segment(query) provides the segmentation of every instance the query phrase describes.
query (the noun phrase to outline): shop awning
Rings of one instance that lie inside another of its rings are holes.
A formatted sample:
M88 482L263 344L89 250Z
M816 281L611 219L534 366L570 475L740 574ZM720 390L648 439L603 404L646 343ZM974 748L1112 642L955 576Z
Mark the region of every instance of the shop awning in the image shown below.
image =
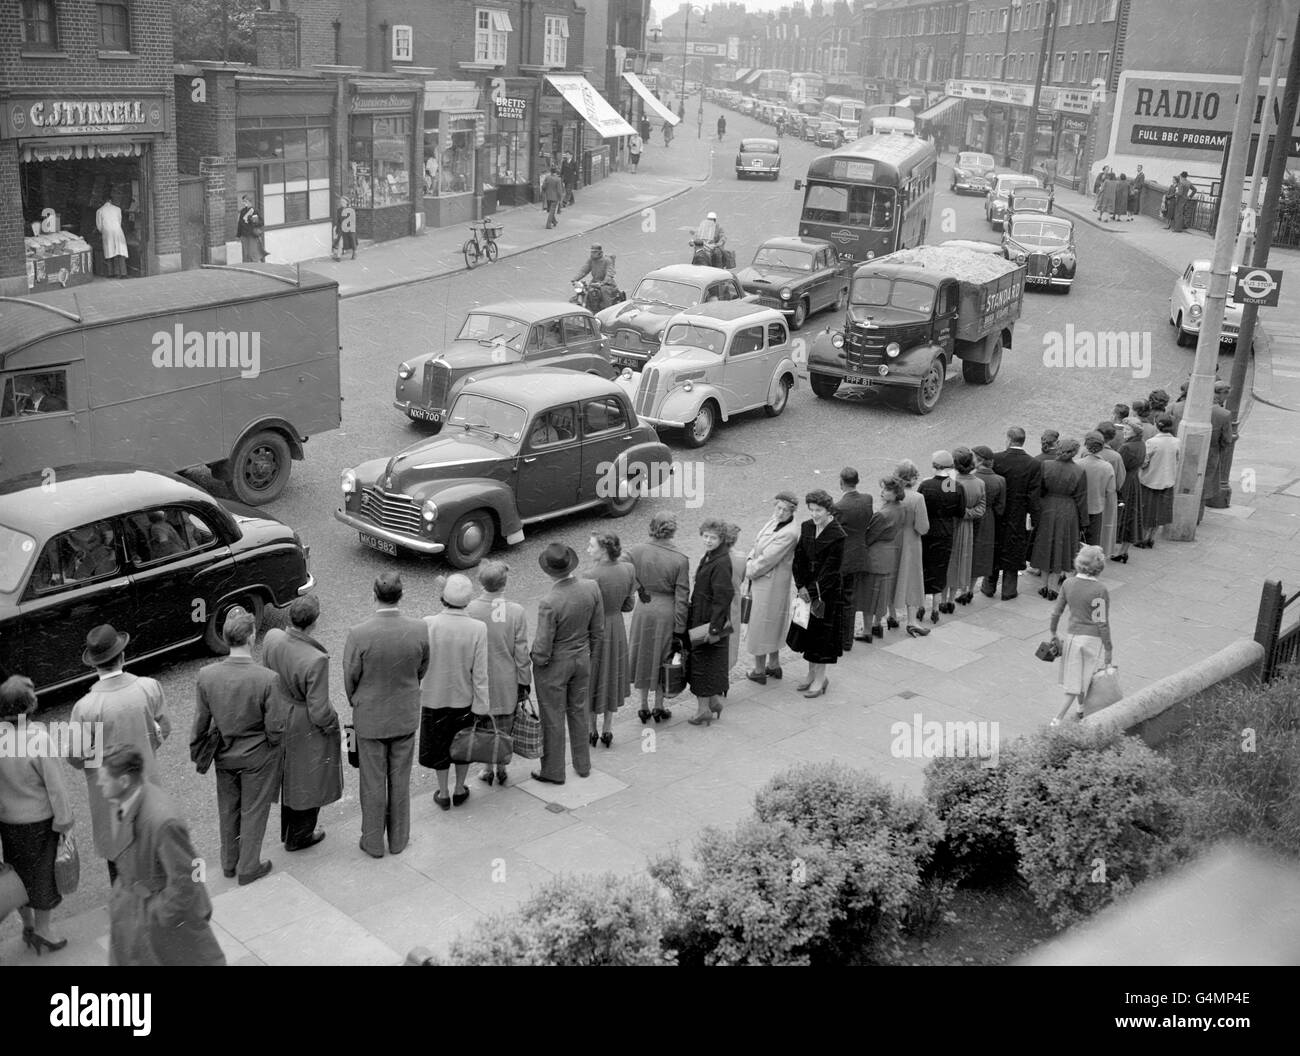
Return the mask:
M763 72L761 69L754 69L746 76L743 83L747 85L752 84L760 78Z
M576 74L546 74L546 79L602 138L634 135L635 131L610 105L583 76Z
M958 107L963 100L959 97L947 97L919 114L920 119L933 122Z
M650 109L671 126L677 125L681 119L668 108L663 105L635 73L624 71L622 76Z
M84 159L91 160L109 158L136 157L144 154L146 144L136 141L110 141L94 143L73 143L25 144L22 149L20 159L23 163Z
M753 68L739 68L731 79L734 81L742 81L752 72Z

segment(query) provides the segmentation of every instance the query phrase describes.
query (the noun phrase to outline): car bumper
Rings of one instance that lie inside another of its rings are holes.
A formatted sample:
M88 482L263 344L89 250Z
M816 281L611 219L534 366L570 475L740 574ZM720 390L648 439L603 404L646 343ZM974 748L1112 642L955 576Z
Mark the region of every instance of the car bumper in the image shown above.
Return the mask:
M957 191L968 191L973 193L977 192L982 194L987 191L987 185L983 180L969 179L962 179L960 178L955 181L953 189Z
M779 166L774 166L764 165L760 166L748 165L736 165L735 168L737 175L762 173L768 175L779 174Z
M1074 281L1074 277L1049 276L1027 276L1025 280L1026 286L1057 287L1068 287L1072 285Z
M307 577L307 581L297 589L297 594L301 596L310 593L315 587L315 580L313 575L309 572Z
M1224 324L1220 331L1220 344L1235 344L1238 338L1238 327L1228 324ZM1193 335L1199 335L1200 331L1200 326L1199 322L1183 325L1182 329L1185 333Z
M444 423L446 413L445 409L433 409L414 404L408 401L395 401L393 403L394 408L402 412L411 420L436 424Z
M675 429L684 428L688 423L684 421L642 414L638 416L641 421L645 423L653 426L657 429L666 428L671 428Z
M343 508L338 508L334 514L335 519L362 533L391 543L401 548L432 556L442 554L446 548L444 544L412 537L383 528L359 517Z

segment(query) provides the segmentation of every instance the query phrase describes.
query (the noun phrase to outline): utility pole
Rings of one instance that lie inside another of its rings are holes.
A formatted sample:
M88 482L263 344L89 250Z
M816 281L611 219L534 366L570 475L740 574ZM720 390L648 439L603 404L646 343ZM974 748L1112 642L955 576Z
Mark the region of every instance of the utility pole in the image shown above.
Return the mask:
M1022 145L1021 173L1030 173L1032 169L1033 146L1036 141L1038 122L1038 113L1045 70L1049 61L1049 37L1054 26L1057 8L1056 0L1048 0L1047 10L1040 47L1040 58L1026 131L1026 138Z
M1262 64L1264 32L1277 8L1277 0L1261 0L1255 6L1246 43L1237 109L1229 146L1210 281L1180 433L1181 454L1173 504L1173 522L1167 528L1167 538L1177 541L1193 541L1202 511L1202 498L1211 429L1214 377L1241 204L1241 194Z
M1274 135L1273 149L1267 180L1267 191L1257 225L1251 267L1266 267L1275 230L1278 206L1300 99L1300 24L1300 9L1297 9L1290 59ZM1233 416L1233 443L1223 461L1222 479L1231 481L1231 469L1241 407L1245 399L1245 380L1252 351L1253 338L1259 307L1248 303L1243 308L1231 373L1231 391L1226 406ZM1273 46L1280 51L1284 43L1286 11L1280 13L1278 38ZM1261 149L1266 142L1267 108L1261 123ZM1259 186L1263 161L1256 157L1255 186Z

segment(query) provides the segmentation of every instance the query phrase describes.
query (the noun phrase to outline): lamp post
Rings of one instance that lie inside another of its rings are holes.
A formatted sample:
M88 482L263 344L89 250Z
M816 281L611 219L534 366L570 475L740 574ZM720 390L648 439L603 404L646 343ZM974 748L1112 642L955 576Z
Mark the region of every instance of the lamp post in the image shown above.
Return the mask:
M697 5L685 5L685 17L683 51L683 66L681 82L681 104L684 108L686 96L686 82L689 47L689 21L692 12L698 12L701 22L707 25L707 14L704 8Z

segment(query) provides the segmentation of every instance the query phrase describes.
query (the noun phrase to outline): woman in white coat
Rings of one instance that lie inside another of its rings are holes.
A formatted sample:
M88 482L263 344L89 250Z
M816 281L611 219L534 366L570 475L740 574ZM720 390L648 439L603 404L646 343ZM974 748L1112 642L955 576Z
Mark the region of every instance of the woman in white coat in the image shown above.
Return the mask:
M759 532L746 561L745 573L752 597L750 617L747 627L746 647L754 659L754 669L747 673L747 679L765 685L768 676L779 679L783 676L778 655L789 631L794 549L799 540L799 525L793 518L799 502L793 493L783 490L775 496L774 515Z
M96 214L96 228L101 234L103 255L110 277L125 277L128 253L128 247L122 225L122 211L113 201L110 193L106 193L104 201Z

